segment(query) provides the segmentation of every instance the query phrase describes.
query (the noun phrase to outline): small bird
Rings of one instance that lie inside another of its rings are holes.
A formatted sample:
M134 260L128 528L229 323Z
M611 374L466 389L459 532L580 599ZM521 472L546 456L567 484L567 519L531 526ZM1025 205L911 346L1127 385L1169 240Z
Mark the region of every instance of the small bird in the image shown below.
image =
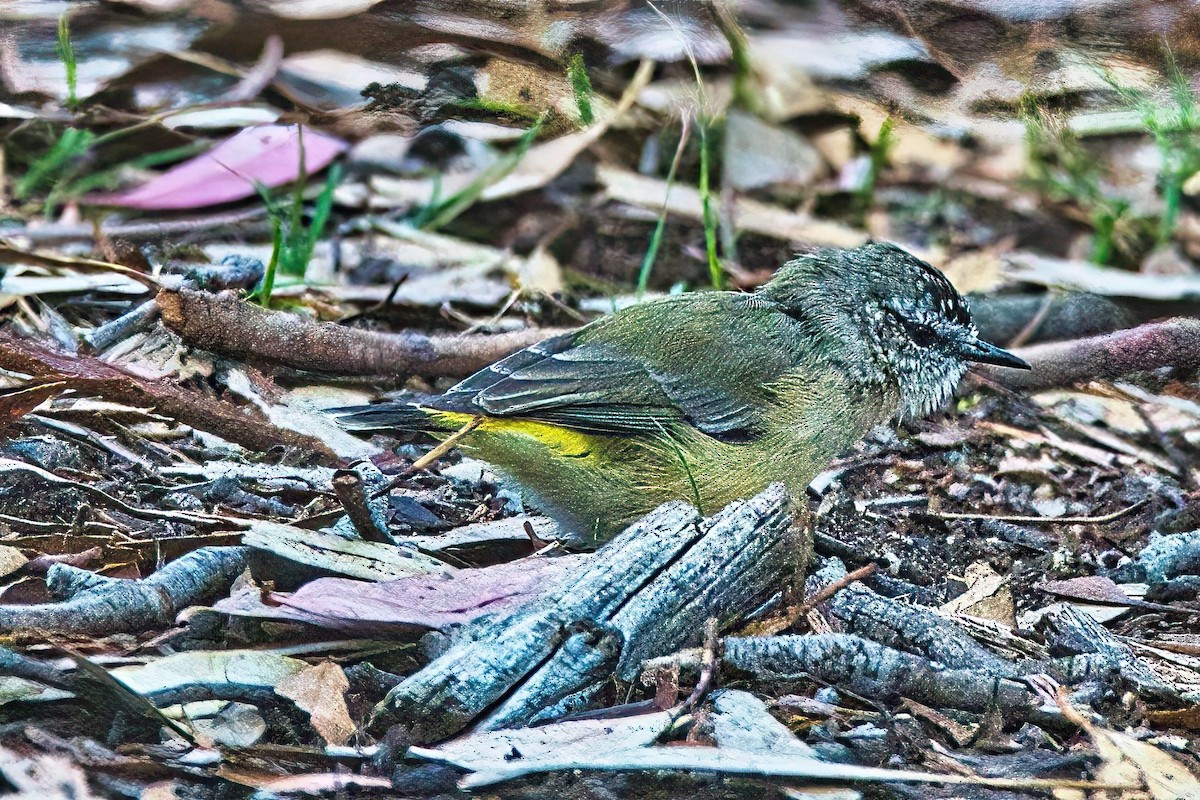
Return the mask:
M979 339L965 301L937 269L892 244L872 243L851 250L823 249L784 263L771 281L752 293L698 292L641 303L521 350L461 381L443 395L339 410L346 429L421 431L443 438L467 428L457 446L520 483L532 502L582 538L604 541L665 501L684 498L707 514L780 481L797 497L828 463L872 428L891 419L923 416L945 404L971 361L1029 370L1019 357Z

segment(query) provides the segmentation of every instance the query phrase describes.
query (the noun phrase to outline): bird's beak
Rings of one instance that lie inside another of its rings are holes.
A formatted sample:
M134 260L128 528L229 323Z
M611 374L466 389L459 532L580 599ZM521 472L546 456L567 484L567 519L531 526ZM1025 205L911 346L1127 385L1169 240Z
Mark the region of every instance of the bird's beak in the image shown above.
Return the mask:
M1018 369L1030 370L1031 366L1025 361L1012 353L987 342L974 338L959 342L958 353L964 360Z

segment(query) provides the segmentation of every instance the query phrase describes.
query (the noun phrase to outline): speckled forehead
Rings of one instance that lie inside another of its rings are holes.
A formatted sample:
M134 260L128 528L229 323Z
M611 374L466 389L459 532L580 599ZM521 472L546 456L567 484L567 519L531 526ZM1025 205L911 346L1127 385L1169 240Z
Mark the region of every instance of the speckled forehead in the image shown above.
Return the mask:
M951 285L944 275L921 263L923 276L920 304L927 308L936 309L943 317L965 325L972 323L967 302Z

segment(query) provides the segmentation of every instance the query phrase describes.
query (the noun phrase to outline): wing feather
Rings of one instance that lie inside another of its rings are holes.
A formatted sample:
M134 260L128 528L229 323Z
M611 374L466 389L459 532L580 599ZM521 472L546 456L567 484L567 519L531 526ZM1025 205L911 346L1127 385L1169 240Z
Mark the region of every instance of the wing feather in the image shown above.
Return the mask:
M551 338L516 353L458 383L442 398L446 407L458 410L474 409L491 416L527 418L591 432L626 435L658 432L665 425L683 422L719 439L745 440L758 434L765 391L760 383L782 368L776 353L765 371L757 371L757 381L723 381L711 377L725 365L715 361L710 369L704 359L725 359L724 353L741 347L721 341L698 342L694 353L676 352L684 367L678 371L667 370L647 358L656 348L619 346L597 335L593 325L580 331ZM742 313L773 314L772 310L738 302Z

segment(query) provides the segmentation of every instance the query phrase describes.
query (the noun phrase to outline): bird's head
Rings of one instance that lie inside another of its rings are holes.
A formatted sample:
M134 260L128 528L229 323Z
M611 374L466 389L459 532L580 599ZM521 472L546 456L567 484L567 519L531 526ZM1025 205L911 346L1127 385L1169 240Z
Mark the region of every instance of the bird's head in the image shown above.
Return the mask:
M759 293L806 326L821 353L853 380L886 388L898 395L901 416L921 416L941 406L952 394L971 361L1029 370L1029 365L1016 356L979 338L966 302L938 270L896 246L885 243L872 243L850 250L825 249L790 260Z

